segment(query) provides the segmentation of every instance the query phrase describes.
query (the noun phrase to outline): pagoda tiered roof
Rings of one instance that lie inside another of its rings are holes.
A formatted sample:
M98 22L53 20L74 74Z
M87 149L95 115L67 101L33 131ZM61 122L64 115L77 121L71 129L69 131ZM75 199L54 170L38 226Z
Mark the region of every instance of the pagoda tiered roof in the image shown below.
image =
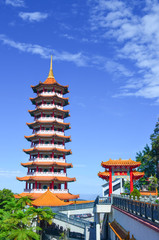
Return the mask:
M72 182L76 181L76 178L63 177L51 176L45 175L47 176L42 175L44 176L28 176L20 177L16 177L17 180L22 181L33 181L31 180L36 181L46 182L48 181L63 182Z
M54 195L57 196L59 199L64 200L76 199L79 198L79 195L74 195L70 193L59 193ZM35 199L39 198L42 194L43 193L28 193L24 192L18 195L13 195L16 197L14 198L18 198L22 197L27 196L33 199Z
M48 152L53 151L54 152L58 152L65 153L67 155L72 154L72 152L69 148L69 150L65 149L63 149L52 147L45 147L47 148L41 147L32 147L34 148L27 149L23 149L24 152L30 154L31 153L40 151L41 152L46 152L47 151Z
M45 107L47 108L41 107L40 106L35 109L33 110L28 110L28 111L32 117L33 115L34 117L34 114L43 112L47 111L45 112L49 111L47 112L54 110L54 113L61 113L65 114L64 117L64 118L70 116L69 111L70 110L59 109L55 107L57 106L55 106L51 108L47 107L49 108Z
M21 163L21 165L25 167L36 166L55 166L62 167L71 168L74 166L70 163L60 162L52 162L45 160L47 161L30 161L26 163Z
M63 94L65 94L69 92L68 87L69 87L68 85L64 86L60 84L55 80L54 75L51 79L51 77L49 77L43 82L40 81L39 84L35 85L36 86L31 85L31 87L35 93L37 93L37 89L41 87L45 87L46 85L49 86L54 86L60 88L62 90Z
M53 193L49 190L49 187L48 190L44 193L38 198L36 200L32 201L33 206L59 206L70 205L70 203L67 203L61 200Z
M101 163L101 166L105 168L116 167L122 167L122 166L126 167L130 167L135 168L141 165L141 164L142 163L131 160L131 158L127 160L118 159L120 160L115 160L109 159L108 161L104 162Z
M23 136L29 141L33 141L31 140L35 139L33 140L38 139L42 137L43 138L48 138L46 139L54 137L56 141L56 139L62 139L66 142L70 142L71 141L71 137L70 136L58 135L54 133L55 134L46 134L36 133L34 134L33 134L29 136Z
M70 123L61 122L55 121L57 120L49 121L49 122L45 120L37 120L34 122L30 123L26 123L31 129L37 126L40 126L40 124L45 124L45 125L49 124L47 125L53 124L59 126L63 126L65 129L64 130L70 129Z
M63 106L65 106L69 104L68 100L70 99L68 98L59 97L55 95L51 96L53 95L44 95L40 94L34 98L30 98L31 101L34 105L36 102L36 101L44 99L54 99L59 101L63 103Z

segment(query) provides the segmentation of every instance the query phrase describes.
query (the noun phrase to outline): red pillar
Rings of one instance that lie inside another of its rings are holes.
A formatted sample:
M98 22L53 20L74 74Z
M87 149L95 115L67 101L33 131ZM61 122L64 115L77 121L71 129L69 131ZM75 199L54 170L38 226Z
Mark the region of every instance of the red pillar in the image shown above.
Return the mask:
M109 172L109 198L111 196L112 192L112 169L110 167Z
M65 154L63 154L63 158L65 161Z
M37 189L37 181L35 181L35 189Z
M40 155L39 156L39 151L38 154L38 159Z
M60 183L58 188L61 189L61 185Z
M52 181L52 189L54 189L54 181Z
M67 189L67 182L65 182L64 187L64 189Z
M64 173L66 173L66 168L64 166Z
M39 170L38 165L36 168L36 172L40 171Z
M26 181L26 189L28 189L28 183Z
M130 168L130 194L133 190L133 175L132 168Z

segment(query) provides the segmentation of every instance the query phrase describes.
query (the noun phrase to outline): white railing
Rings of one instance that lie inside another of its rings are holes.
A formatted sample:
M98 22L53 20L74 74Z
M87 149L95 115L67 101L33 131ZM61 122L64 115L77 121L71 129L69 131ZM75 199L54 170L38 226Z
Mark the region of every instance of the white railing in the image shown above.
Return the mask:
M35 133L40 134L55 134L64 136L64 132L51 130L40 130Z
M43 193L47 191L47 189L24 189L24 192L31 193ZM48 189L53 193L68 193L68 189L59 189L53 190L55 189Z
M63 110L63 107L58 105L52 104L42 104L37 107L44 108L56 108L62 110Z
M63 97L63 95L59 93L51 92L43 92L38 95L47 96L54 96Z
M40 162L46 162L44 161L49 162L65 162L65 159L53 158L36 158L32 159L29 159L29 161Z
M36 146L34 147L45 148L57 148L64 149L65 147L65 146L57 144L38 144L33 146Z
M66 173L60 172L31 172L27 173L27 175L32 176L59 176L66 177Z
M43 121L51 121L64 122L64 120L59 118L51 117L41 117L39 118L38 119L38 120Z

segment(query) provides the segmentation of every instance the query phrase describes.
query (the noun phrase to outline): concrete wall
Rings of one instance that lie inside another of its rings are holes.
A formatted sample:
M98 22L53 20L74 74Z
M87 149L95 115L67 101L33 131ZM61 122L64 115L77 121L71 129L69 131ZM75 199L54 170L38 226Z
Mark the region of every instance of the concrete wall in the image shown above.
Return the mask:
M149 227L146 226L142 223L119 211L113 208L112 207L112 212L113 213L109 214L109 221L111 222L115 219L125 230L130 232L130 235L131 237L133 233L135 239L138 240L159 240L159 232L158 232L154 230ZM115 240L115 235L111 229L110 234L111 232L110 238L111 240Z

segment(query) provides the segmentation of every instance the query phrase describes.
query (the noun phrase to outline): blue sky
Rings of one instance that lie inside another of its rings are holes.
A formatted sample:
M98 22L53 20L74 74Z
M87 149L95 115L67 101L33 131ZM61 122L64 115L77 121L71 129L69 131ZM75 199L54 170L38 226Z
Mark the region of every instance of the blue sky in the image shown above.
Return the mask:
M33 121L27 111L34 108L28 98L34 96L30 86L46 79L49 69L49 63L50 55L53 54L53 66L55 78L60 84L69 85L69 91L70 105L66 108L70 109L71 117L65 120L71 122L71 129L65 133L71 136L72 142L66 145L73 150L72 156L67 157L67 161L73 163L74 168L68 171L68 175L77 178L77 182L69 184L70 192L75 194L79 193L83 196L87 194L99 194L101 190L101 185L105 182L97 177L97 173L102 170L100 163L109 159L128 158L135 159L136 152L140 151L149 141L149 137L153 130L158 117L159 97L159 2L151 0L138 1L100 0L11 0L0 0L0 68L1 90L0 98L1 112L0 122L1 126L0 151L1 155L0 176L0 188L6 187L11 189L15 192L23 192L24 183L18 182L15 177L25 175L27 170L19 165L28 160L28 156L21 150L30 146L28 142L23 138L31 133L25 123Z

